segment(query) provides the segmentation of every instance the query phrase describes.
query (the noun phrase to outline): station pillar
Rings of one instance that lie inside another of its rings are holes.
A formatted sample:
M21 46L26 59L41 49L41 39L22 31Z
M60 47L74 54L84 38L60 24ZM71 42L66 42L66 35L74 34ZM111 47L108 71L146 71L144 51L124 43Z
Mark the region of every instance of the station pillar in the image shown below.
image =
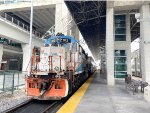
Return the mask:
M131 72L131 38L130 25L130 14L127 14L126 17L126 45L125 43L126 47L127 61L127 74L131 74L129 75L133 74Z
M59 33L64 33L62 34L67 35L69 31L68 28L68 26L67 25L70 19L70 14L68 9L66 5L63 0L60 2L62 3L56 4L55 15L55 31L56 35L59 31Z
M71 34L69 35L73 35L71 36L75 37L75 39L79 40L79 30L77 26L78 25L74 25L72 29L71 30Z
M3 51L3 46L4 45L0 44L0 61L2 61ZM1 63L0 65L0 71L1 69Z
M30 47L29 44L22 44L23 57L22 70L22 71L26 71L24 72L28 71L29 64L31 61L30 62L29 51ZM33 44L32 47L33 49Z
M149 18L150 14L150 8L149 4L145 5L142 5L140 11L140 19L141 17L140 24L140 53L141 63L140 61L141 65L141 72L143 81L145 81L149 83L150 85L150 67L149 69L150 65L150 22Z
M111 2L107 2L106 17L106 68L107 80L107 84L110 85L114 85L115 81L114 80L114 9L112 4L114 3Z

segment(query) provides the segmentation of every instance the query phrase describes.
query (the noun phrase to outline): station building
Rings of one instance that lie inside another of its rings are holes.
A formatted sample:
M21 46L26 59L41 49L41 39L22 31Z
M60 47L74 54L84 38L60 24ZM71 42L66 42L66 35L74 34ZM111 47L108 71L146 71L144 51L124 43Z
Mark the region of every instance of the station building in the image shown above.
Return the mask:
M150 21L149 17L150 13L149 1L132 1L128 2L121 0L123 1L74 1L52 0L33 0L34 11L33 26L33 35L32 48L38 48L43 46L43 36L48 35L56 34L60 32L66 35L71 35L80 40L81 33L90 49L96 61L100 61L101 71L107 75L107 81L108 85L114 85L115 78L124 78L128 74L132 74L131 69L131 42L139 37L140 41L140 46L139 50L140 62L141 66L140 71L141 71L142 79L150 84L150 72L149 67L150 55L149 51L150 47L149 45L150 41L149 37L150 33L148 29L150 28ZM26 71L29 63L30 59L28 55L29 43L29 37L30 7L31 5L29 1L23 0L1 0L0 3L0 61L7 61L7 64L1 64L1 69L8 70L15 70Z

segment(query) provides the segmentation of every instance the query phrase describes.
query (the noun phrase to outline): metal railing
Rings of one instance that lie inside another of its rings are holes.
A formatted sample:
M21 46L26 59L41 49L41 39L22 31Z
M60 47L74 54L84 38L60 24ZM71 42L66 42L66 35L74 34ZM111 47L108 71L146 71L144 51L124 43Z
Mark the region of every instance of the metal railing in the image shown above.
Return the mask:
M15 90L20 89L18 88L25 85L25 78L26 74L20 71L3 71L5 72L1 72L0 75L0 91L1 93L10 92L13 94Z
M6 13L2 12L0 12L0 18L1 18L8 21L12 23L18 27L22 28L24 30L29 32L30 30L30 26L29 26L18 20L11 16ZM39 38L43 37L42 36L42 34L34 30L33 29L33 34Z
M64 33L69 30L72 29L72 28L75 24L71 15L69 14L67 15L63 18L60 19L60 17L57 21L57 25L54 24L44 35L39 34L38 32L34 31L32 32L36 32L32 34L37 34L35 35L43 39L47 37L48 36L53 36L57 34L59 32ZM15 22L18 21L14 19L10 19L14 17L9 17L5 16L6 14L5 12L5 15L3 17L7 19L8 18L9 18L8 20L16 24L26 30L29 31L29 26L26 25L21 22ZM18 3L25 2L29 2L32 0L0 0L0 4L7 4ZM37 0L33 0L36 2L39 1ZM40 1L42 1L42 0L38 0ZM8 16L10 16L9 14Z
M32 0L0 0L0 4L9 4L21 2L30 2Z

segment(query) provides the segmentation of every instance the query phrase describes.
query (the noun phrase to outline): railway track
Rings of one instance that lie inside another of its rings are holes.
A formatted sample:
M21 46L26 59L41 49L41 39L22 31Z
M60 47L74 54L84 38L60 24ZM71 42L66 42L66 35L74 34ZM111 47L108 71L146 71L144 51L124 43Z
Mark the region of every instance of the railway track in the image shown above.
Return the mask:
M56 111L64 104L60 101L42 101L41 103L41 101L30 99L32 100L29 100L25 102L10 109L4 112L5 113L56 113Z
M24 102L12 108L7 110L4 112L2 113L56 113L63 104L80 88L79 86L77 89L76 88L72 94L71 94L66 98L58 101L54 101L50 100L44 101L31 99ZM79 85L81 86L84 82ZM88 78L85 80L86 81Z

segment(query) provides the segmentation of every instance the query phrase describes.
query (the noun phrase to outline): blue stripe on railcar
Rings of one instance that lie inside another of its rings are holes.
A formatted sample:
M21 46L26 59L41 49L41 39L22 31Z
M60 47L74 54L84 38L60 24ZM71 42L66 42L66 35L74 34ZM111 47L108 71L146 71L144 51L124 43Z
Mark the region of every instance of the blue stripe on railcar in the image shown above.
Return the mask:
M83 64L81 64L76 68L76 72L83 71Z

